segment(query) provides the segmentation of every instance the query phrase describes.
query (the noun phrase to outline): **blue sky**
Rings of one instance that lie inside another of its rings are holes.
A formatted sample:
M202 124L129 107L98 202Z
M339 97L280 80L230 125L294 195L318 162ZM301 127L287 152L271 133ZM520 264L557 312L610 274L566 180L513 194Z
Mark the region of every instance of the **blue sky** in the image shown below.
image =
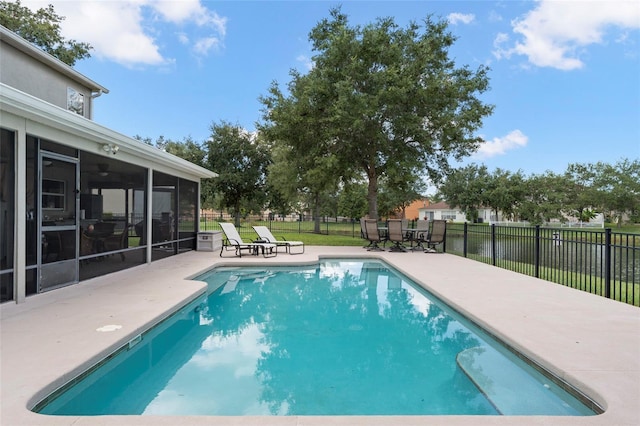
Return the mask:
M46 0L22 0L22 4L35 9L52 3L58 13L66 18L62 26L63 36L92 44L92 57L76 64L76 69L111 91L95 100L94 121L126 135L179 140L189 137L201 143L209 137L211 124L224 120L253 131L261 116L260 95L266 95L272 80L285 87L291 69L308 72L313 54L307 34L318 21L329 16L329 9L340 5L352 24L365 25L380 17L392 17L404 28L411 20L419 22L429 14L449 21L449 30L459 38L449 53L458 66L490 66L491 89L481 97L496 108L478 133L486 141L476 155L463 162L484 164L491 170L498 168L526 173L563 172L570 163L616 162L622 158L640 159L640 2L634 1L309 1L258 1Z

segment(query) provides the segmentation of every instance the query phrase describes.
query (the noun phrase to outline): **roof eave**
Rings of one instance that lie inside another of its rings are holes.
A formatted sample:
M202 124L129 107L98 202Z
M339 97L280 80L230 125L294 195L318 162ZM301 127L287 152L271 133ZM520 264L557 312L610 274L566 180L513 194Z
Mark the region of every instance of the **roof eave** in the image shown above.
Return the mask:
M115 143L123 150L140 157L146 158L151 163L155 163L185 171L200 178L216 178L218 174L174 155L165 152L137 140L114 131L79 115L43 101L30 95L4 84L0 83L0 111L5 111L31 120L43 125L63 131L79 135L98 144L111 144Z
M39 61L45 64L53 69L87 87L93 92L100 93L109 93L108 89L83 75L65 63L37 47L27 41L5 27L0 25L0 39L8 44Z

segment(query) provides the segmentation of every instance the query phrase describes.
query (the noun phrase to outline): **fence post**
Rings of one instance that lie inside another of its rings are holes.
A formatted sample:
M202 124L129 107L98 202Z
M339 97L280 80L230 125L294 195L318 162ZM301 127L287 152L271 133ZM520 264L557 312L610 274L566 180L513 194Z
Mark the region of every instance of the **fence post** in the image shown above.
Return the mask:
M446 223L445 226L445 238L443 239L442 248L442 252L445 253L446 253L446 246L447 242L446 235ZM415 228L415 226L411 226L414 228Z
M468 242L468 223L466 222L464 222L463 231L463 257L467 258Z
M496 224L494 223L495 224L491 224L491 242L492 262L492 266L496 266L497 262L496 243L496 236L495 232L496 228Z
M607 298L611 298L611 292L610 290L611 286L611 228L605 228L605 237L604 256L605 268L604 272L605 276L605 281L604 285L605 295L603 295Z
M535 237L534 260L534 266L535 270L534 275L537 279L541 275L539 274L540 264L540 250L541 246L540 241L540 225L536 225L535 228Z

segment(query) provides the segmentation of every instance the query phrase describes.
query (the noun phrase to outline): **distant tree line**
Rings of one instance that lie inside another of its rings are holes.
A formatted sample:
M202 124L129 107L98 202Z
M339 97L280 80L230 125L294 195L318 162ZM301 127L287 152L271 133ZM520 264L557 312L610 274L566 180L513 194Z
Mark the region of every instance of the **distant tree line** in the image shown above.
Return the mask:
M625 221L640 222L640 160L621 159L613 165L601 162L593 164L570 164L565 172L560 174L549 172L525 176L522 171L513 172L498 169L490 173L486 166L473 164L449 171L433 195L425 195L426 186L420 176L380 179L379 188L378 217L387 217L401 212L415 200L429 198L432 202L443 201L464 212L470 222L477 218L479 208L489 208L510 220L525 221L538 224L555 219L566 221L568 217L587 222L601 212L607 220L621 224ZM313 213L314 218L339 216L356 219L369 214L366 179L352 179L346 183L337 181L316 192L301 190L286 170L293 164L278 156L277 150L258 133L249 133L240 126L222 121L211 126L212 135L209 141L200 144L189 138L182 141L173 141L160 137L155 141L137 136L139 140L218 173L219 177L203 181L202 190L202 207L224 210L234 215L239 224L240 218L252 213L263 213L266 209L277 215Z
M599 162L592 164L570 164L564 173L558 174L549 171L543 174L526 176L520 171L513 172L497 169L490 173L485 166L473 164L456 170L448 175L445 182L440 186L438 196L465 213L467 219L471 221L476 217L480 207L491 208L495 213L500 212L508 219L518 221L528 221L536 225L554 219L566 221L568 216L587 223L599 213L603 214L607 221L616 222L620 225L626 219L632 222L640 222L640 160L621 159L615 165Z

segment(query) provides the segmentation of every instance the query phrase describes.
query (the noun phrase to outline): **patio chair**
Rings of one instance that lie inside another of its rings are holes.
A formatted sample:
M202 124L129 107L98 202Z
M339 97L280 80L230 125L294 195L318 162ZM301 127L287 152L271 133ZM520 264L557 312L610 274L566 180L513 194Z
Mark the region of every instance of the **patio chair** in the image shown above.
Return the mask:
M403 231L403 219L389 219L387 222L387 239L394 244L390 249L390 251L406 252L406 248L403 244L405 240L405 231Z
M122 250L128 247L129 228L129 224L125 223L124 229L123 229L121 234L114 234L107 237L103 239L104 250L109 251ZM122 261L126 260L125 259L125 254L121 252L119 254Z
M268 227L264 226L253 226L253 228L258 235L260 240L269 243L276 244L277 247L284 247L286 252L290 254L303 254L305 249L303 241L288 241L283 236L281 240L276 239L271 232ZM296 247L301 248L301 251L292 252L292 247Z
M366 237L369 242L370 240L370 245L367 251L381 251L383 250L378 244L385 241L381 237L378 228L378 224L376 219L365 219L365 227Z
M428 236L426 242L427 247L423 251L431 253L437 252L436 246L444 243L446 236L446 220L432 220L431 223L431 228Z
M272 257L277 255L277 245L270 243L247 243L243 241L233 223L218 222L225 236L221 249L220 256L221 258L224 251L235 250L236 256L242 257L242 250L247 250L252 254L257 255L260 251L264 257Z
M427 220L422 220L420 219L416 221L416 227L413 232L412 249L422 249L424 252L424 246L423 244L427 241L429 232L429 228L430 222ZM417 243L413 248L413 242Z
M87 236L83 229L80 233L80 256L86 256L95 253L95 239Z
M369 241L367 245L363 246L363 248L368 248L373 244L368 240L367 235L365 221L366 219L364 218L360 218L361 236L362 239Z
M51 259L57 261L61 259L64 250L62 238L59 231L55 231L42 232L42 256L44 262L48 262L51 256L55 255L55 259Z
M114 234L115 227L117 222L99 221L94 224L94 228L93 232L101 237L106 237Z

